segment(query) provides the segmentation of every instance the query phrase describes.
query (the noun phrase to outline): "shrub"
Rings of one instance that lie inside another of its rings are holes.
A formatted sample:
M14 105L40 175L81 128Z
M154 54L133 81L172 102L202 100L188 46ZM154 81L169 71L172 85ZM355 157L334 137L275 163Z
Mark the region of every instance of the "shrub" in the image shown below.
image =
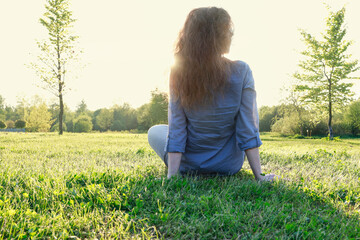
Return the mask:
M0 120L0 129L2 129L6 128L6 125L4 121Z
M25 128L26 126L26 121L22 120L16 120L15 123L15 128Z
M5 122L7 123L6 124L7 128L14 128L15 126L15 125L14 121L10 120L9 120Z
M300 131L300 124L298 116L294 113L290 114L292 115L286 116L276 121L271 127L271 131L273 132L277 132L282 134L291 135L298 134Z
M90 117L85 115L81 115L75 120L74 127L74 132L90 132L92 129L93 125Z

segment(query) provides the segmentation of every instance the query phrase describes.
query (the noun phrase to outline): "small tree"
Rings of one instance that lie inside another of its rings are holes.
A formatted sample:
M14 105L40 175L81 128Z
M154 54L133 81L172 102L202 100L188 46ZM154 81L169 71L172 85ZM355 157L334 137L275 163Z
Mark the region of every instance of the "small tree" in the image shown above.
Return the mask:
M2 129L6 128L6 125L4 121L0 120L0 129Z
M49 112L47 107L45 103L40 103L42 104L32 106L26 119L29 131L34 132L48 132L50 129L53 122L51 118L51 113Z
M334 108L342 106L347 103L352 99L353 94L350 89L354 85L351 83L346 83L342 80L353 78L348 76L359 69L357 60L348 60L352 56L346 53L352 42L344 40L346 29L344 25L345 8L335 12L331 12L326 22L328 27L323 35L323 41L316 40L314 36L302 30L301 33L304 42L308 49L301 53L306 59L299 62L299 66L302 72L296 72L293 76L301 82L296 87L296 91L301 92L301 97L305 104L314 104L319 108L328 112L328 127L330 140L333 138L332 122L333 112Z
M75 51L75 42L78 37L71 34L72 23L76 22L72 17L72 12L68 10L69 8L69 0L46 0L47 4L45 5L46 11L43 18L40 18L40 22L46 29L48 33L48 39L42 42L38 42L38 46L42 53L38 57L37 63L31 63L31 65L44 84L43 88L50 91L59 98L59 135L63 134L63 120L64 108L63 97L66 87L65 82L65 78L68 66L75 60L78 60L78 52Z

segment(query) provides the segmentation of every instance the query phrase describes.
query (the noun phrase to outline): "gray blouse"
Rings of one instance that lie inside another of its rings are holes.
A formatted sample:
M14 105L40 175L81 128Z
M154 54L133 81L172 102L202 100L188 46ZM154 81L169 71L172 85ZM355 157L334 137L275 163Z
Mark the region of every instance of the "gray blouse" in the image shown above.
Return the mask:
M256 102L256 95L252 71L246 63L241 61L237 61L232 63L232 72L228 83L224 90L223 95L216 96L213 105L201 107L195 110L187 110L182 107L177 99L176 101L170 96L168 120L169 124L169 129L167 143L165 150L167 152L180 152L184 154L180 164L180 173L190 172L210 174L215 173L224 175L237 173L241 168L243 164L245 155L243 150L259 147L262 143L259 136L258 112Z

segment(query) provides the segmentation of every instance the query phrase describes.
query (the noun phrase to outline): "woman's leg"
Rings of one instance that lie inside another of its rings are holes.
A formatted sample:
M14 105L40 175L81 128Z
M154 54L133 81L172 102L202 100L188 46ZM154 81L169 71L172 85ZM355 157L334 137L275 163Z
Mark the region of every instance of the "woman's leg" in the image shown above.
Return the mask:
M168 129L168 125L155 125L148 130L148 141L150 145L161 159L163 160L167 167L167 153L165 150L166 143L167 141Z

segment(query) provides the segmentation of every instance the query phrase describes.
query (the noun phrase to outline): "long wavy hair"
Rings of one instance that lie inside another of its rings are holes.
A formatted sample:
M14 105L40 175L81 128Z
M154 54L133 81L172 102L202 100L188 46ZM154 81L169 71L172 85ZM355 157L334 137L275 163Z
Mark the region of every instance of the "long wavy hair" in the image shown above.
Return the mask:
M232 34L232 22L229 14L223 8L210 7L208 8L198 8L191 11L188 15L184 25L179 34L175 48L175 64L172 68L170 76L170 90L171 94L174 98L179 99L182 106L188 109L203 105L211 104L214 100L216 93L222 93L230 74L230 61L222 56L227 53L230 47Z

